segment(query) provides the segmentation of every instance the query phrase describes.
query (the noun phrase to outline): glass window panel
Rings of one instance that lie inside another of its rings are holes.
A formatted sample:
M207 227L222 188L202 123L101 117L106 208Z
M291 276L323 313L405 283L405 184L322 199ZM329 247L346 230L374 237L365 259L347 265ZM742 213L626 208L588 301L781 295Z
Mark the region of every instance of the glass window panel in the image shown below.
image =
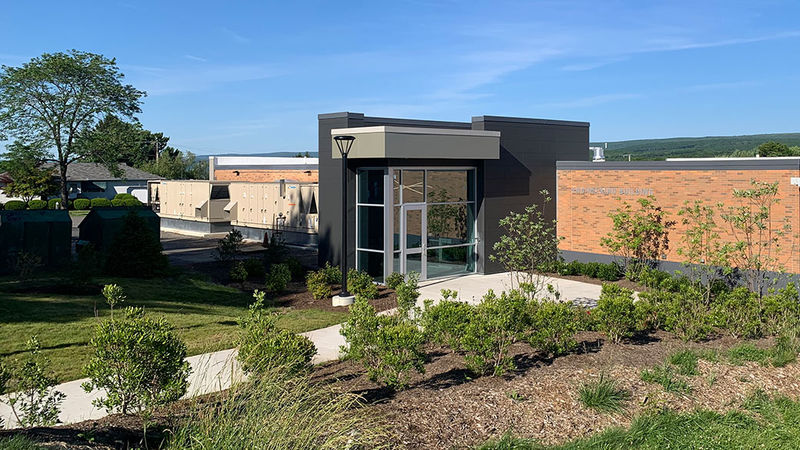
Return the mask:
M357 241L357 247L362 248L379 250L383 250L383 235L384 231L383 220L383 208L374 206L358 206L358 221L357 228L358 232Z
M393 256L392 267L393 272L402 273L401 262L401 252L393 252Z
M383 253L361 251L357 251L357 269L366 272L372 277L374 281L381 282L383 281L383 266L384 262L383 257Z
M459 247L454 247L435 249L431 249L427 251L427 259L426 266L428 279L433 278L458 275L474 272L474 246L463 246Z
M422 210L417 209L406 210L406 227L405 231L406 241L406 249L412 249L421 248L422 244Z
M411 274L409 273L415 272L421 274L422 272L422 253L417 253L415 254L410 254L406 256L406 275Z
M399 206L393 208L393 250L400 250L400 238L401 228L402 210Z
M392 178L393 180L393 204L401 204L401 170L393 170Z
M424 171L420 170L402 170L402 199L403 203L413 203L424 202Z
M473 204L446 204L430 205L427 206L427 245L430 247L465 244L474 242L475 237L474 228L475 221Z
M384 175L383 170L359 170L358 175L358 203L383 204L383 181Z
M459 202L470 201L470 188L469 186L472 182L471 171L465 170L429 170L427 173L427 203L446 202Z

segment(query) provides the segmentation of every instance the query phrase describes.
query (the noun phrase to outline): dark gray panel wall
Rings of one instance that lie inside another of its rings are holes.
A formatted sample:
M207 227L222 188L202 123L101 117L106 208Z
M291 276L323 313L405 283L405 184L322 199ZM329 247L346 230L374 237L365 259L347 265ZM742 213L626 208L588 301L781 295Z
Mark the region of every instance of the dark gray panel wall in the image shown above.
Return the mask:
M501 132L500 160L484 160L483 182L485 186L483 204L481 209L486 231L483 236L484 254L490 253L493 245L499 238L502 232L496 224L511 211L521 212L525 207L534 203L541 204L540 190L548 190L553 199L544 210L548 219L555 219L556 160L589 160L589 123L482 116L473 118L473 129L497 131ZM502 267L486 258L484 273L496 273L502 271Z

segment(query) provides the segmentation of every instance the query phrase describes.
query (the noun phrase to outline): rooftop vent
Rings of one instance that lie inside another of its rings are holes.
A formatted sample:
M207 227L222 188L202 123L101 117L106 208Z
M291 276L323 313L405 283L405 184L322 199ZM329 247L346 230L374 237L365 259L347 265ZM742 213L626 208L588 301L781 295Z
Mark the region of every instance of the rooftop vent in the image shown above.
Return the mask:
M589 147L590 151L592 151L593 155L592 160L594 162L603 162L605 161L604 152L604 147ZM607 147L607 144L605 144L605 147Z

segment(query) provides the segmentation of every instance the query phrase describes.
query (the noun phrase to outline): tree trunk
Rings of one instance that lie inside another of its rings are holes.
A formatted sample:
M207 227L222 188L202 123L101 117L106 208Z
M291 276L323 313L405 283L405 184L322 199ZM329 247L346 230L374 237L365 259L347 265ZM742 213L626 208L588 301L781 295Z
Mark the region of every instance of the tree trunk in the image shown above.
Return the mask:
M67 179L67 163L59 161L59 166L60 185L61 199L61 209L68 209L69 203L69 195Z

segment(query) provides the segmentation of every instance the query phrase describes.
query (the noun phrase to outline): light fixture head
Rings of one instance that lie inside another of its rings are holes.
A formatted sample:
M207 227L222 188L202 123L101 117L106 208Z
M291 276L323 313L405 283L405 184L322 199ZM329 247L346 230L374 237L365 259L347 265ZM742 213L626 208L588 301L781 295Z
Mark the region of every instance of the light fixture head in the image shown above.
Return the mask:
M333 138L339 150L342 157L346 157L350 151L355 138L354 136L345 135L343 136L334 136Z

